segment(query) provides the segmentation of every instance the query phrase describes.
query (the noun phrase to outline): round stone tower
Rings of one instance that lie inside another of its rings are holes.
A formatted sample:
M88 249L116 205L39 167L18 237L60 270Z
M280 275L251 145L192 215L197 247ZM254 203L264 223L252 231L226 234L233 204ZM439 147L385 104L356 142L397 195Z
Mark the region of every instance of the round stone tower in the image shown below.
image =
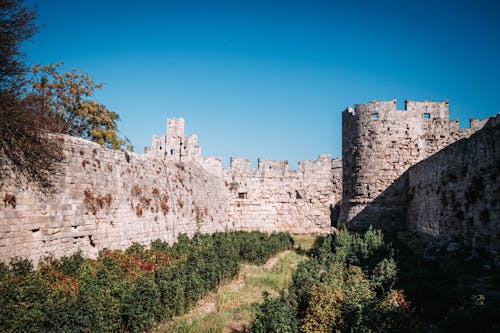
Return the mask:
M435 152L441 149L450 143L450 122L448 118L448 101L434 102L426 101L420 102L406 101L404 110L397 110L396 100L389 101L375 101L364 104L355 105L355 109L348 107L342 114L342 152L343 174L343 196L339 221L354 226L358 224L378 224L373 221L358 221L362 215L364 220L377 217L365 214L359 214L371 203L382 196L389 186L411 166ZM396 219L390 214L381 213L375 215ZM377 214L384 210L384 205L380 205ZM390 200L402 200L397 195ZM388 223L399 223L396 221L384 221Z

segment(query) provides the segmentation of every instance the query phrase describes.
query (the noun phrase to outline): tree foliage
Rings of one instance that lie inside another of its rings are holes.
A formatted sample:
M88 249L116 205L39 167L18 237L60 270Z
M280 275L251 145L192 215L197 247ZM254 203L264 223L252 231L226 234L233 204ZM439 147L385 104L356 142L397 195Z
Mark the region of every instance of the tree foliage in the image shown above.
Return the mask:
M122 147L132 149L127 139L119 138L116 124L119 119L118 114L108 110L102 105L91 100L94 90L100 88L101 84L95 84L87 74L80 74L75 71L59 74L57 71L58 65L36 66L29 76L22 49L23 43L30 39L37 31L35 10L24 6L22 0L0 0L0 164L5 167L0 174L0 186L12 181L9 174L14 175L16 184L26 180L39 184L42 190L50 190L52 176L57 170L57 162L61 160L61 140L56 136L49 136L50 133L65 133L78 136L95 141L106 147L116 149Z
M21 50L22 43L28 40L34 35L37 30L35 23L35 11L30 8L23 7L22 0L0 0L0 91L14 93L19 93L20 86L22 85L22 77L26 70L23 57Z
M46 65L36 65L31 68L31 75L27 78L30 90L28 96L34 100L42 111L57 120L58 127L57 131L68 135L77 136L96 142L108 148L117 149L122 148L133 149L128 139L119 137L117 123L119 116L116 112L111 111L101 104L91 100L97 90L102 88L102 84L94 82L91 76L85 73L80 73L74 69L64 73L60 71L61 63Z
M56 126L52 118L37 108L32 98L23 98L25 84L24 77L26 70L21 49L22 43L29 39L36 31L34 10L24 7L21 0L0 0L0 155L0 160L19 178L23 178L39 183L44 190L50 183L50 178L61 155L59 141L47 138L47 133L56 131ZM6 180L2 177L8 173L3 171L0 175L0 186Z

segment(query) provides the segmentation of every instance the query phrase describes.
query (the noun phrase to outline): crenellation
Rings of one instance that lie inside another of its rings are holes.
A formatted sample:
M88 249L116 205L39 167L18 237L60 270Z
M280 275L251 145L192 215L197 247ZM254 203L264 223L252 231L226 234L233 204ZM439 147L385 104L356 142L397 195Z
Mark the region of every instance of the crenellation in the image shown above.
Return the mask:
M449 117L449 112L448 101L434 102L436 101L417 101L405 100L405 110L412 114L412 116L418 118L420 117L426 119L436 119L436 118L448 121ZM429 118L426 118L425 114L429 114Z
M3 233L0 239L0 258L6 260L12 252L37 261L46 256L60 257L81 249L86 256L94 257L104 248L126 248L134 242L147 243L158 238L171 242L182 232L192 236L196 231L208 233L230 229L236 230L287 231L305 233L330 231L331 222L331 208L340 198L340 173L333 169L330 155L322 155L315 161L299 162L299 170L289 170L287 161L259 160L259 168L251 168L249 159L231 158L230 168L223 168L221 157L202 157L196 134L185 136L184 131L184 119L168 119L166 134L152 137L152 143L143 154L105 149L100 145L82 139L65 136L63 147L65 158L58 173L54 175L55 192L43 195L37 188L17 182L8 165L0 159L6 172L1 174L8 182L1 190L16 196L17 207L0 207L0 229Z
M284 177L287 175L288 167L288 160L274 160L262 159L258 159L258 166L257 168L260 172L263 177L275 177L279 176Z
M331 208L337 204L340 199L341 187L341 168L332 168L332 160L330 155L323 154L316 161L299 161L297 170L289 169L288 161L259 159L257 168L251 168L249 160L241 158L232 158L230 166L222 171L229 191L228 196L231 220L235 221L235 227L244 230L251 230L253 226L257 226L260 231L286 230L299 233L312 232L329 232L332 219ZM337 167L339 163L337 159L336 163Z
M378 101L355 105L355 117L349 108L342 113L343 195L340 222L350 222L369 203L380 194L411 166L428 157L457 140L470 135L484 124L484 120L474 122L468 130L458 128L458 121L448 120L448 101L435 102L429 101L418 102L406 100L405 105L405 110L399 112L396 108L396 100Z
M500 213L497 203L500 150L498 136L500 116L483 119L470 119L469 128L460 128L457 120L449 120L448 102L406 101L404 111L396 111L396 100L384 102L373 102L357 105L342 112L342 183L343 191L339 223L346 223L351 228L364 228L369 225L393 231L407 230L427 236L459 240L470 247L487 251L494 257L500 257L500 250L495 239L500 228L498 224Z
M103 248L126 248L133 242L147 243L158 238L171 242L181 233L192 235L196 232L210 233L225 230L288 231L298 233L327 233L335 221L346 222L352 227L362 227L368 224L395 230L407 227L435 236L444 231L457 234L447 220L435 215L451 218L457 202L464 203L472 185L481 177L486 195L495 196L495 178L498 173L498 140L493 139L498 132L500 117L489 119L470 119L470 128L460 128L457 120L448 120L448 101L405 101L405 110L397 110L397 100L375 101L346 108L342 113L342 158L333 159L326 153L311 161L299 161L296 169L291 169L287 160L259 159L256 168L251 167L249 158L230 158L230 167L224 168L220 157L203 157L197 134L185 135L183 118L168 119L166 134L152 137L151 147L145 147L145 154L109 150L83 139L64 137L64 161L60 164L61 170L53 176L56 191L45 194L30 184L18 181L6 159L0 159L0 166L4 183L1 196L16 196L16 205L0 205L0 258L6 260L12 252L38 261L45 256L62 256L81 248L86 256L95 256ZM491 199L486 207L469 199L462 211L479 231L473 231L463 236L477 243L492 242L487 233L498 230L497 226L480 227L489 218L499 216L497 207ZM443 187L446 182L454 182L459 191L440 203L441 197L454 190Z
M230 169L235 171L239 171L242 172L251 170L250 164L250 160L246 158L239 158L231 157L230 160Z

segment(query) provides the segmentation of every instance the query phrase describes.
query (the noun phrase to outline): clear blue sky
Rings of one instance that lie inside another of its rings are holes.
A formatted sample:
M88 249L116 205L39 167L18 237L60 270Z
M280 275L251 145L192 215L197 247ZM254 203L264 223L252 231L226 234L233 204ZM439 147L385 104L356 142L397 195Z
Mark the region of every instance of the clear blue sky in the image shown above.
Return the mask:
M341 112L347 105L397 98L401 108L405 99L449 100L451 117L460 119L462 127L468 124L468 117L481 118L496 114L500 87L500 1L473 0L465 1L413 0L333 1L202 1L28 0L27 4L38 8L40 32L26 47L28 63L64 62L67 69L75 68L92 75L97 82L104 82L105 86L96 99L121 116L120 129L132 141L138 153L148 144L153 134L164 134L166 117L183 117L186 121L186 133L197 133L204 156L222 156L227 164L229 156L249 157L255 162L256 158L288 159L293 168L297 160L315 159L321 152L341 156Z

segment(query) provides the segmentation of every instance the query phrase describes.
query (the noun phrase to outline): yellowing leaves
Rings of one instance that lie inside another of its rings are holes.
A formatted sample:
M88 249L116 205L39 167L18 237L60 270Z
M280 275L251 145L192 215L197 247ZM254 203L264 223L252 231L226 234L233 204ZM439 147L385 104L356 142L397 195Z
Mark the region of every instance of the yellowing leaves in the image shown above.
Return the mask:
M91 140L109 148L116 149L124 148L132 150L133 148L127 138L121 139L118 134L117 123L119 117L117 113L109 110L103 105L88 98L93 96L95 91L102 88L102 83L95 83L90 75L84 73L80 73L75 69L63 73L59 73L60 63L45 65L34 65L31 70L31 76L28 81L31 87L31 94L37 98L44 112L62 121L64 127L60 131L70 135L79 136Z

